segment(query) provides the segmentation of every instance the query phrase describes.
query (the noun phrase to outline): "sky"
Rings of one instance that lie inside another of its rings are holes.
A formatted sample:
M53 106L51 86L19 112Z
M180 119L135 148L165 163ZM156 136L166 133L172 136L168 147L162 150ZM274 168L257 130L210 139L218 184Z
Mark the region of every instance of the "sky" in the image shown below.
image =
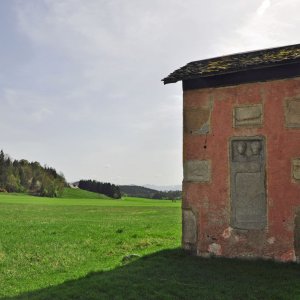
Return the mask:
M179 185L182 180L182 97L181 82L164 86L161 80L173 71L191 61L240 52L299 43L300 20L299 16L300 0L150 0L0 0L0 147L14 159L25 159L53 167L64 174L68 182L84 179L92 179L119 184L134 184Z

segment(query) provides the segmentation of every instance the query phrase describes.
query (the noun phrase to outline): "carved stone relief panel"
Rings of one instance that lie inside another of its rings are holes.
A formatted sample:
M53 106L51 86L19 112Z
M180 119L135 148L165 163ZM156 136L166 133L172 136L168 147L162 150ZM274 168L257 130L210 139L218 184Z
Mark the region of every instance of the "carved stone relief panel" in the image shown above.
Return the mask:
M293 179L298 180L300 180L300 158L297 158L292 160L292 173Z
M242 106L238 106L234 108L233 117L233 123L234 127L257 127L262 125L263 121L263 109L262 104L254 104L256 105Z
M197 237L197 224L196 217L192 210L183 209L182 214L183 212L182 219L182 223L183 245L184 249L188 250L192 250L195 249L196 245Z
M266 200L265 173L265 140L261 137L242 137L232 139L230 143L231 153L230 157L231 177L231 219L232 227L243 229L260 229L265 227L266 223L266 213L267 209Z
M290 99L286 100L285 107L285 116L286 126L292 128L300 128L300 98L296 98L294 99Z
M211 165L210 161L206 160L190 160L185 162L183 167L184 171L184 179L185 181L196 182L209 182L211 177Z

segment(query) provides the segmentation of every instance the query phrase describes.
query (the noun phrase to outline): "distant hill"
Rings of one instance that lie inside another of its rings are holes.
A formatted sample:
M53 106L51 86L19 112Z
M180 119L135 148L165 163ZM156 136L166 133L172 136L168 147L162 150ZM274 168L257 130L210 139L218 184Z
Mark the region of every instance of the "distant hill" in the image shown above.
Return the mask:
M110 183L105 183L94 180L79 180L81 181L77 181L69 183L68 182L68 187L72 189L79 189L91 192L98 194L101 194L106 196L109 198L113 198L117 199L121 198L121 193L118 185L117 185Z
M112 198L119 199L121 198L121 192L118 185L106 182L101 182L94 180L89 179L91 180L80 180L78 186L80 189L92 192L103 194L107 196Z
M28 193L32 195L47 197L60 197L66 185L65 179L62 173L58 174L54 168L46 166L42 166L39 162L30 162L25 159L18 160L12 158L1 150L0 153L0 191L5 192L24 193Z
M110 199L108 196L101 194L88 191L77 188L76 189L72 188L65 188L62 195L62 198L82 199Z
M182 197L181 185L173 186L160 186L150 185L146 186L130 185L119 185L119 188L122 196L136 197L140 198L159 199L181 199ZM74 187L78 187L79 183L79 181L76 182L72 182L74 183L70 184ZM150 187L157 187L157 189L153 188Z
M182 185L173 185L161 186L155 185L147 184L142 186L144 187L155 190L160 191L181 191L182 189Z
M120 185L119 187L122 195L125 195L133 197L139 197L152 198L152 194L153 195L159 191L141 186L133 185Z
M122 196L138 197L142 198L159 199L181 199L182 197L182 192L180 191L160 191L153 189L147 188L142 186L130 185L121 185L119 186Z

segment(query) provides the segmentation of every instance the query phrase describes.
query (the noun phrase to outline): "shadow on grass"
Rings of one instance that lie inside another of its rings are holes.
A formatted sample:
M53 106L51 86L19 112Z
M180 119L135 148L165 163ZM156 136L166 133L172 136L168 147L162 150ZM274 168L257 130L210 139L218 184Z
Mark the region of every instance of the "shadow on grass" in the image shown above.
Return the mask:
M207 259L186 255L181 249L162 251L136 260L123 266L107 272L95 272L77 280L67 281L62 284L23 294L16 297L1 299L111 299L273 299L300 299L300 266L295 264L283 264L266 261L243 261L232 259L217 258Z

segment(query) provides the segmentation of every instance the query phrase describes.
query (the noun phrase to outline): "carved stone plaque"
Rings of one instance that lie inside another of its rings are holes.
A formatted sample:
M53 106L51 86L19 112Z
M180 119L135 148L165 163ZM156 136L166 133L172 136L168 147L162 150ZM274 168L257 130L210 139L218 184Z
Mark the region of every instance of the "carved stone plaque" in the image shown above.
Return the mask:
M300 98L295 98L297 99L290 99L286 101L285 110L285 116L286 126L292 128L300 128Z
M183 245L184 249L188 250L192 250L195 248L197 239L197 225L196 218L192 210L183 209L182 224L183 224L182 229L183 239Z
M184 163L184 179L185 181L198 182L208 182L210 181L211 173L211 168L210 161L206 160L189 160Z
M257 104L255 105L243 106L239 106L234 108L234 117L233 124L234 122L234 127L251 127L255 126L256 127L262 125L263 115L263 113L262 104Z
M267 209L266 202L265 173L265 140L261 137L247 137L243 138L235 138L231 140L231 155L230 159L231 171L231 222L233 227L243 229L261 229L265 227L266 223L266 213Z

